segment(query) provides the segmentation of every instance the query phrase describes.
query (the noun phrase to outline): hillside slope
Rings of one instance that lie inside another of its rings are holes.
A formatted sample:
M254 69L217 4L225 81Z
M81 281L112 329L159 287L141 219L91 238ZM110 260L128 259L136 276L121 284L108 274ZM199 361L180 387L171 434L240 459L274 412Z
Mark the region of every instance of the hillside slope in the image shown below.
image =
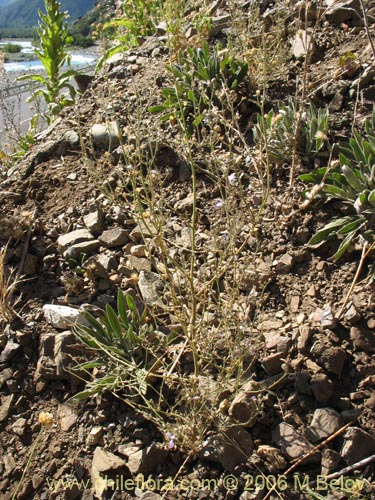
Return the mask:
M313 500L375 500L375 288L374 253L365 256L366 243L358 239L337 262L331 258L339 243L335 239L321 246L309 245L310 236L334 219L367 214L358 202L342 203L341 199L324 199L321 184L307 198L300 174L311 175L327 165L342 183L338 153L358 129L357 140L363 146L364 120L373 117L365 152L374 184L375 132L375 59L359 13L338 1L330 8L301 13L294 0L279 0L284 11L259 8L273 2L245 2L237 12L231 14L232 1L217 3L209 45L218 60L228 55L216 42L243 38L251 41L250 51L233 46L229 54L248 57L247 79L231 89L214 87L223 75L209 79L203 70L209 66L202 50L195 50L199 40L186 28L186 43L193 45L187 56L204 61L191 77L191 64L183 67L161 33L146 38L141 46L115 56L91 82L74 107L66 108L50 128L42 133L20 161L0 157L0 280L0 467L0 500ZM171 96L179 81L172 76L171 67L190 89L181 95L184 106L162 121L164 96ZM98 319L82 330L90 333L89 345L72 333L70 323L87 310ZM185 125L197 109L187 99L202 105L190 137ZM313 62L306 53L303 31L311 30ZM349 161L365 169L366 157L357 149ZM193 96L214 89L209 108ZM369 32L375 36L375 5L369 10ZM314 129L314 123L328 112L327 128ZM352 192L360 183L345 165ZM368 231L375 234L374 205ZM298 136L298 123L303 131L308 123L310 135ZM118 291L127 296L127 306L117 299ZM292 176L292 147L298 156ZM77 362L90 361L77 372ZM87 399L69 400L78 393Z
M37 25L38 13L38 9L44 10L44 0L17 0L9 5L4 6L0 8L0 28L27 27L32 27ZM62 0L61 3L63 9L68 11L72 20L73 20L81 16L94 6L94 0L81 0L78 2L74 0Z

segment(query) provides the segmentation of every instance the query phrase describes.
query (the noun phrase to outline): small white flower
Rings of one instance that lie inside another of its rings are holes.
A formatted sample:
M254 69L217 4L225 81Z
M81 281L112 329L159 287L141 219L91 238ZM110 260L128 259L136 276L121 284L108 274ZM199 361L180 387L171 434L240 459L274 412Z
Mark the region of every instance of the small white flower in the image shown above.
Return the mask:
M232 185L232 186L237 185L237 178L235 173L233 173L228 176L228 178L229 184Z
M218 209L224 206L224 201L221 199L219 199L215 202L214 207L216 209Z

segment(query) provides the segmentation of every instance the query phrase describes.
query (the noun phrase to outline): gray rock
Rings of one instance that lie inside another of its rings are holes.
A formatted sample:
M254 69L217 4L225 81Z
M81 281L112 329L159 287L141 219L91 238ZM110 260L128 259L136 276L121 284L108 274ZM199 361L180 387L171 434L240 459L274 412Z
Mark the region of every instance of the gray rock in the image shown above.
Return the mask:
M134 450L131 452L127 451L127 466L129 469L132 475L135 476L139 473L140 473L142 466L142 462L143 450L137 449L139 448L133 449L136 447L130 447Z
M34 255L27 253L24 264L23 269L23 273L27 275L32 275L36 273L37 271L38 258Z
M142 271L139 273L138 286L140 291L143 299L145 303L149 305L153 305L160 304L161 302L160 298L163 285L162 281L160 279L158 274L148 271Z
M57 241L58 246L61 253L71 246L82 242L92 240L94 239L91 233L86 229L79 229L60 236Z
M78 133L74 130L67 130L64 134L64 141L66 141L70 147L74 148L80 145L80 138Z
M316 410L315 410L312 421L306 432L308 437L312 442L316 442L322 439L324 439L333 434L338 430L344 425L343 419L338 412L331 408L321 408Z
M0 361L1 363L5 363L11 359L21 350L21 346L12 339L9 339L6 344L0 356Z
M259 412L258 410L256 397L248 391L244 390L238 393L234 399L228 411L229 415L239 422L247 427L251 427L256 423Z
M129 269L133 269L139 272L142 271L151 271L151 263L148 259L136 257L132 255L129 255L127 261L127 266Z
M64 251L63 255L65 259L77 259L80 255L84 254L89 255L98 250L100 246L99 240L93 239L93 240L82 242L71 246L66 250Z
M224 468L232 473L237 466L247 461L253 451L254 447L253 441L251 435L241 426L236 426L228 429L223 433L208 437L203 444L203 448L200 455L201 458L208 461L219 464Z
M311 54L311 51L315 51L315 45L313 41L311 33L304 30L298 30L292 43L292 52L294 57L298 59L302 57L305 57L308 52Z
M321 475L325 476L335 471L337 468L341 460L341 455L337 452L328 448L324 448L322 452L322 458L321 467L322 467L321 471Z
M6 368L0 372L0 390L6 382L12 378L13 374L13 370L10 368Z
M83 324L87 323L84 317L81 312L77 309L72 308L67 306L63 306L54 304L47 304L43 306L43 311L47 322L52 325L56 328L60 329L64 329L72 327L76 323L78 322Z
M320 318L319 316L320 323L323 328L327 328L332 329L336 328L337 324L338 323L336 318L335 318L331 308L327 306L327 308L320 312Z
M124 460L110 452L100 447L97 447L94 452L91 468L91 480L95 490L96 495L101 499L106 491L108 484L108 480L116 478L123 473L124 477L129 477L129 471Z
M69 432L76 423L78 419L78 415L76 409L72 405L68 404L59 404L58 407L57 413L60 423L61 430L65 432Z
M105 231L99 236L99 240L104 247L111 248L125 245L128 241L128 237L129 235L128 231L122 228L119 227L111 229Z
M15 394L10 394L12 395L3 395L1 396L0 415L0 422L2 422L7 419L14 404L15 398Z
M27 419L23 418L18 418L11 426L12 431L19 436L22 436L24 433L26 429Z
M66 331L55 334L53 333L48 333L41 336L40 340L39 357L34 377L35 381L46 380L68 380L74 382L76 375L78 379L84 374L78 373L74 374L70 371L73 364L72 359L77 359L78 349L71 346L76 346L77 342L76 336L71 331Z
M118 263L116 258L111 254L104 253L89 258L85 263L84 267L93 275L105 279L108 277L108 273L112 270L117 268Z
M129 236L132 241L141 240L155 236L157 234L157 230L149 220L147 224L142 221L140 221L138 225L132 230Z
M365 431L359 428L355 427L349 427L344 436L344 442L341 450L341 454L344 460L350 465L355 463L366 458L371 455L375 454L375 438L371 435Z
M104 215L102 210L98 207L93 211L83 217L83 220L86 227L92 234L96 235L100 234L103 230L103 221Z
M154 443L144 450L143 449L142 462L142 470L143 474L147 477L151 474L155 473L160 465L162 465L168 456L169 452L164 446L159 443Z
M99 442L104 433L104 429L103 426L94 426L90 431L88 435L86 440L86 444L89 446L96 446Z
M323 405L328 403L331 399L334 392L333 382L329 379L327 375L319 373L317 373L312 376L311 383L311 388L313 392L314 396L318 402Z
M139 258L143 258L147 256L147 247L144 245L132 245L130 249L130 251L131 255Z
M16 463L14 457L9 453L8 453L3 456L3 460L5 471L5 475L8 475L12 473L16 467Z
M121 133L116 122L111 122L105 125L101 124L95 124L91 127L90 131L90 135L94 145L99 148L105 149L110 151L116 148L120 143L120 139Z
M313 448L312 444L289 424L282 421L272 433L272 438L275 443L287 457L291 460L297 459L304 455ZM318 462L320 459L320 453L316 453L308 459L308 462Z
M357 323L361 318L361 316L356 307L352 304L345 314L345 319L347 319L350 324L353 325Z
M326 369L330 372L335 374L340 377L344 366L345 360L347 359L347 355L346 351L342 348L338 347L330 347L322 353L321 359L322 363Z
M280 372L283 361L284 355L282 352L277 352L269 355L262 359L261 362L265 371L268 375L275 375L275 374Z
M362 327L352 327L350 330L350 337L356 347L363 350L363 351L372 353L375 352L375 337L374 333L370 330Z
M326 0L326 2L329 6L325 13L325 16L328 21L333 24L339 25L344 22L352 19L356 21L361 19L360 11L360 4L359 0L342 0L340 1Z

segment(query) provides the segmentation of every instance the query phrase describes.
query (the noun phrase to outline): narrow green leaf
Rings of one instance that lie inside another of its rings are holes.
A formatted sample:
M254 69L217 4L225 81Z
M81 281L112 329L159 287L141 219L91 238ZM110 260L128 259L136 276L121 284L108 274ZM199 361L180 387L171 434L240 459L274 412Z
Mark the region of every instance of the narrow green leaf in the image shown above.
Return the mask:
M346 217L335 220L325 226L321 230L317 231L307 243L310 246L318 246L323 243L329 240L333 235L337 233L338 228L345 226L350 221L351 217Z
M348 234L344 240L343 240L338 249L332 257L333 262L337 262L349 247L357 233L356 231L352 231L354 232Z
M357 230L361 227L366 224L366 219L362 217L358 218L357 216L352 216L356 218L355 219L342 227L337 232L338 235L345 235L355 230Z
M127 306L123 292L119 288L117 296L117 309L121 320L126 328L128 327L129 323L127 315Z
M113 308L108 304L106 306L106 315L109 323L116 337L121 339L122 338L121 329L121 325Z
M341 168L347 182L354 190L358 192L362 191L365 186L363 184L358 178L354 170L352 169L347 165L342 165L342 167Z

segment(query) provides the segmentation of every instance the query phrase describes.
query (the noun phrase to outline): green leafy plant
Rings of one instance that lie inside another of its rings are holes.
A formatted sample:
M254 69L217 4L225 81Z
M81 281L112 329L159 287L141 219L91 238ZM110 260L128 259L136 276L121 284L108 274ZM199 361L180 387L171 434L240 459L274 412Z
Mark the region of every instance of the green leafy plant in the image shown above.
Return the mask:
M308 162L322 149L327 141L328 125L328 109L316 109L313 103L309 105L300 120L298 119L299 107L290 97L288 103L279 107L277 112L272 110L265 115L257 114L257 124L254 129L254 139L256 143L261 144L266 148L270 159L274 163L281 164L290 162L293 155L293 150L295 146L301 159ZM297 124L299 120L299 126L297 131Z
M129 295L124 296L120 289L117 296L117 312L108 304L104 313L98 321L88 312L83 313L87 324L79 324L74 327L74 333L93 354L95 359L78 364L74 369L80 372L96 369L96 376L86 383L85 390L75 395L74 399L82 399L107 390L115 392L125 390L127 398L146 394L148 388L155 377L163 352L162 346L168 342L168 336L158 332L147 316L147 309L140 314L133 298Z
M122 0L121 5L121 16L111 20L103 24L98 25L98 31L102 33L105 38L116 39L116 44L105 51L104 56L98 61L97 70L102 67L104 62L110 57L120 52L123 52L134 46L138 46L140 38L153 34L156 26L160 18L163 4L160 0L151 2L144 0Z
M84 275L86 271L84 265L87 259L87 254L83 253L81 253L78 259L76 259L72 258L68 259L68 264L70 268L71 269L78 275Z
M365 139L357 131L353 131L353 135L348 144L340 146L339 162L337 168L330 170L326 167L320 168L313 172L300 176L301 181L323 186L318 195L325 200L335 199L340 200L345 205L349 207L349 214L333 220L317 232L307 243L312 246L318 246L332 239L338 239L342 240L338 249L332 257L334 261L338 260L352 244L361 238L370 243L374 243L375 218L375 108L371 117L365 121Z
M31 80L40 83L44 88L37 89L28 100L36 100L42 96L48 107L48 112L45 117L48 123L53 122L57 114L65 107L74 103L75 93L74 87L69 82L72 77L78 73L74 70L62 71L63 66L70 64L71 57L67 51L67 48L72 41L72 37L68 36L68 27L66 21L67 13L60 10L61 4L55 0L45 0L45 14L39 9L39 15L40 19L37 31L39 38L39 47L35 49L35 53L41 62L45 70L46 75L39 74L27 75L20 77L19 80ZM63 89L67 89L68 93L62 93Z
M222 109L226 90L234 91L247 75L248 68L247 64L236 59L217 46L212 52L206 43L200 48L188 48L185 53L180 51L177 62L167 67L174 77L174 86L162 89L163 104L149 108L149 112L162 112L161 122L177 119L181 122L186 133L189 137L200 126L205 118L205 112L210 108L215 107Z

